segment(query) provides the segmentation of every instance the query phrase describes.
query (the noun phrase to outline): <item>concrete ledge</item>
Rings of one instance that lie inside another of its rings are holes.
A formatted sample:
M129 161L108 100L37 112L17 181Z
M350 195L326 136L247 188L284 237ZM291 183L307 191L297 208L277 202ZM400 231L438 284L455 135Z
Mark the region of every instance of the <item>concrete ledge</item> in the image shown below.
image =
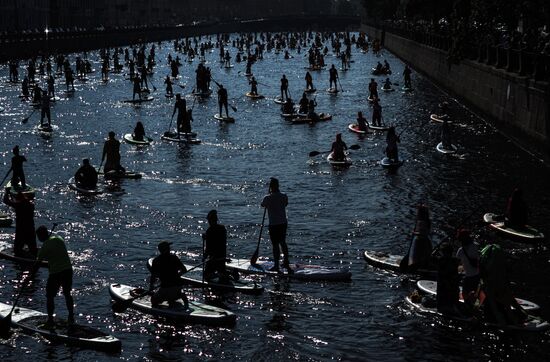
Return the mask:
M460 99L486 117L508 136L517 140L524 146L538 153L542 153L544 158L548 158L550 142L550 85L546 82L537 82L532 79L525 77L470 60L464 60L457 64L448 64L446 52L416 42L369 26L364 25L360 28L370 36L383 40L384 47L446 90Z

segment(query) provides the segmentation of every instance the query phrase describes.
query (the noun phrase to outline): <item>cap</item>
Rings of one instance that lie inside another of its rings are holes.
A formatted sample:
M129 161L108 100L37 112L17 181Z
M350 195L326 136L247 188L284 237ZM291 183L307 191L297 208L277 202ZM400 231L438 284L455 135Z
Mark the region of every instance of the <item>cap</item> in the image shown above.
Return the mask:
M169 249L169 246L172 245L172 242L165 241L161 241L158 245L158 250L162 252L163 251Z

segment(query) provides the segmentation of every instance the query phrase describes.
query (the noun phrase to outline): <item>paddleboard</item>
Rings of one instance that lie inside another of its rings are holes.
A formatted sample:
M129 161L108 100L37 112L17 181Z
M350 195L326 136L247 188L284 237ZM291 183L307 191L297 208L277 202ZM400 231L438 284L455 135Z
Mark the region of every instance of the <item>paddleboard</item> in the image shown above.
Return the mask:
M253 99L261 99L266 98L262 95L258 94L252 94L251 92L247 92L245 95L250 98Z
M36 190L31 186L27 184L25 188L23 189L20 184L16 185L15 187L11 185L11 180L9 180L5 187L7 188L11 188L10 192L12 196L16 196L19 192L21 192L28 197L34 197L35 193Z
M326 92L330 94L336 94L340 91L338 89L334 88L330 88L326 89Z
M412 91L414 89L409 87L404 86L401 88L401 89L406 92Z
M486 213L483 217L484 221L490 224L490 228L491 227L499 231L518 238L518 241L521 240L532 242L536 242L544 240L544 234L541 232L530 226L526 225L524 229L516 229L505 225L504 221L499 221L495 220L496 214L490 213Z
M232 117L223 117L219 114L215 114L214 117L216 120L229 123L234 123L235 121L236 120Z
M56 102L61 100L61 98L57 96L53 96L55 97L50 97L50 101L52 102Z
M305 89L304 92L309 94L314 93L316 92L316 88L311 88L313 89Z
M344 160L340 161L335 160L333 157L333 153L331 152L327 157L327 161L331 166L339 168L346 168L350 166L351 166L352 162L351 158L350 158L346 156Z
M226 69L230 69L234 67L234 65L232 64L230 65L225 65L224 68Z
M236 320L236 315L229 311L216 307L201 303L190 301L187 309L184 308L184 301L181 299L177 301L174 306L169 307L167 302L163 302L159 306L153 307L151 303L151 298L149 294L132 301L129 307L147 314L165 318L179 322L203 324L216 326L225 325L233 325ZM109 293L114 300L123 302L143 293L139 288L121 284L111 284L109 288Z
M418 280L417 283L417 288L421 291L428 294L433 295L437 295L437 281L427 280ZM540 306L533 302L518 298L515 298L518 303L525 311L529 312L533 312L539 310ZM462 291L462 287L460 287L460 291L459 300L460 302L464 302Z
M144 139L140 141L141 140L135 140L133 136L133 134L125 134L123 137L123 139L127 142L131 144L144 146L145 145L150 145L150 144L153 140L153 139L148 137L144 137Z
M392 88L387 88L381 87L381 90L385 92L392 92L396 90Z
M430 117L431 120L438 123L444 123L444 118L442 118L446 115L442 116L440 116L435 114L431 114ZM449 120L446 122L451 123L451 121Z
M281 105L285 103L284 99L283 101L281 97L278 96L274 98L274 102L277 104L280 104Z
M118 352L121 348L121 341L115 337L87 325L69 324L64 320L54 317L55 324L50 327L46 326L47 314L34 310L21 307L16 307L11 316L11 322L12 326L22 329L25 333L32 334L37 334L51 341L84 348L112 352ZM0 315L3 319L10 311L12 306L4 303L0 303Z
M193 138L195 137L191 135L195 135L197 134L193 132L189 133L180 133L179 135L175 132L165 132L161 138L161 139L173 142L180 143L184 143L197 144L201 143L201 139Z
M50 135L53 133L54 129L52 126L48 125L47 124L43 125L38 124L35 129L41 133Z
M371 96L370 95L367 99L369 103L373 103L375 99L376 98L374 98Z
M507 331L542 332L550 329L550 324L547 322L537 317L529 316L525 322L517 325L503 325L492 323L483 322L483 326L501 329ZM407 303L416 309L424 313L442 316L455 320L469 322L478 323L478 320L472 317L468 317L464 315L452 315L440 313L435 307L427 306L421 302L415 302L408 295L405 299ZM431 304L435 305L435 301Z
M0 107L0 113L3 112L4 112L5 108L1 106Z
M137 104L145 102L148 102L154 100L154 97L150 96L140 99L132 99L124 100L125 103Z
M451 145L451 149L447 149L443 147L443 143L441 142L436 146L436 150L441 153L446 154L452 154L456 153L457 149L457 146L453 145Z
M97 187L94 189L90 189L84 188L80 186L75 182L74 177L70 179L68 184L69 188L82 194L90 196L102 194L104 191Z
M12 225L13 221L7 214L0 214L0 227L9 227Z
M294 118L290 121L294 124L313 123L315 123L325 121L332 120L332 115L328 114L321 113L318 117L318 120L315 120L306 116L307 117L303 117L299 115L299 117Z
M192 92L193 95L198 97L202 97L204 98L208 97L212 94L212 90L210 89L206 92Z
M373 130L380 131L388 131L390 127L388 126L377 126L370 124L369 123L368 127Z
M14 262L18 264L29 266L33 266L36 262L36 258L29 254L26 256L15 256L13 252L13 246L9 245L11 246L7 246L0 250L0 258ZM48 267L47 261L42 261L38 263L39 267Z
M403 160L396 161L387 157L384 157L380 162L381 166L385 168L395 168L399 167L403 164Z
M297 116L299 114L295 113L281 113L281 116L285 118L293 118Z
M172 94L165 94L165 97L168 98L172 98L175 96Z
M348 129L353 132L359 134L364 135L370 133L367 131L360 130L358 124L353 123L348 125Z
M260 274L274 276L281 276L293 279L308 281L347 281L351 280L351 272L346 268L336 268L305 264L290 264L292 271L291 275L284 267L280 267L281 274L274 271L269 271L274 265L273 261L258 260L256 265L251 265L249 259L232 259L226 263L226 268L249 274Z

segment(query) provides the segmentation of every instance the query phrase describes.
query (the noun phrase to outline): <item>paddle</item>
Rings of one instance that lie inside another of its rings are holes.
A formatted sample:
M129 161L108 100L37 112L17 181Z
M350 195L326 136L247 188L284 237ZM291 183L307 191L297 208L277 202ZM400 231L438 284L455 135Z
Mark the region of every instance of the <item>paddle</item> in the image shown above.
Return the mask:
M29 119L36 111L36 109L34 109L29 116L23 119L22 118L22 123L25 124L27 123Z
M309 157L314 157L318 155L331 152L333 150L330 150L326 151L312 151L309 153ZM361 148L361 146L356 144L355 145L351 145L348 149L353 150L357 150Z
M262 233L265 221L265 217L267 212L267 208L264 208L264 211L261 226L259 235L256 249L250 260L251 265L255 265L257 261L259 254L259 250Z
M12 169L11 167L8 171L0 184L0 188L2 186L10 174L12 170Z
M460 221L460 224L456 227L454 229L455 232L463 226L465 222L469 220L478 210L476 209ZM436 251L440 248L443 243L450 239L453 234L447 236L434 247L432 251L432 255L434 255ZM483 222L482 222L483 227L487 223Z
M0 321L0 335L3 339L9 337L9 335L11 324L11 316L23 292L28 281L33 278L38 269L38 260L34 264L28 277L23 280L21 284L20 290L15 299L12 307L9 313L4 317ZM57 225L57 223L53 223L52 229L50 231L49 236L51 236Z
M344 92L344 90L341 84L339 77L337 77L338 83L340 86L342 92Z
M99 173L103 164L103 159L102 159L98 168L98 171L97 172Z

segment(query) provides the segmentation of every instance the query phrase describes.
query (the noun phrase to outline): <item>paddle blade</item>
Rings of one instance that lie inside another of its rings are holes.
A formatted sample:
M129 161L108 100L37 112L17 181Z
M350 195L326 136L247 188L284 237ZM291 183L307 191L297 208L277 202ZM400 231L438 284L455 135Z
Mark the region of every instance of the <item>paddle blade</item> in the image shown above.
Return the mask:
M237 112L237 108L236 107L231 105L230 107L231 107L234 112Z
M318 155L322 153L318 151L313 151L309 153L309 157L313 157Z
M6 339L9 338L10 334L11 320L11 313L1 319L0 320L0 338Z
M259 248L257 248L251 258L250 261L251 264L254 265L256 264L259 254Z
M23 119L22 122L24 124L26 124L28 121L30 117L27 117Z

